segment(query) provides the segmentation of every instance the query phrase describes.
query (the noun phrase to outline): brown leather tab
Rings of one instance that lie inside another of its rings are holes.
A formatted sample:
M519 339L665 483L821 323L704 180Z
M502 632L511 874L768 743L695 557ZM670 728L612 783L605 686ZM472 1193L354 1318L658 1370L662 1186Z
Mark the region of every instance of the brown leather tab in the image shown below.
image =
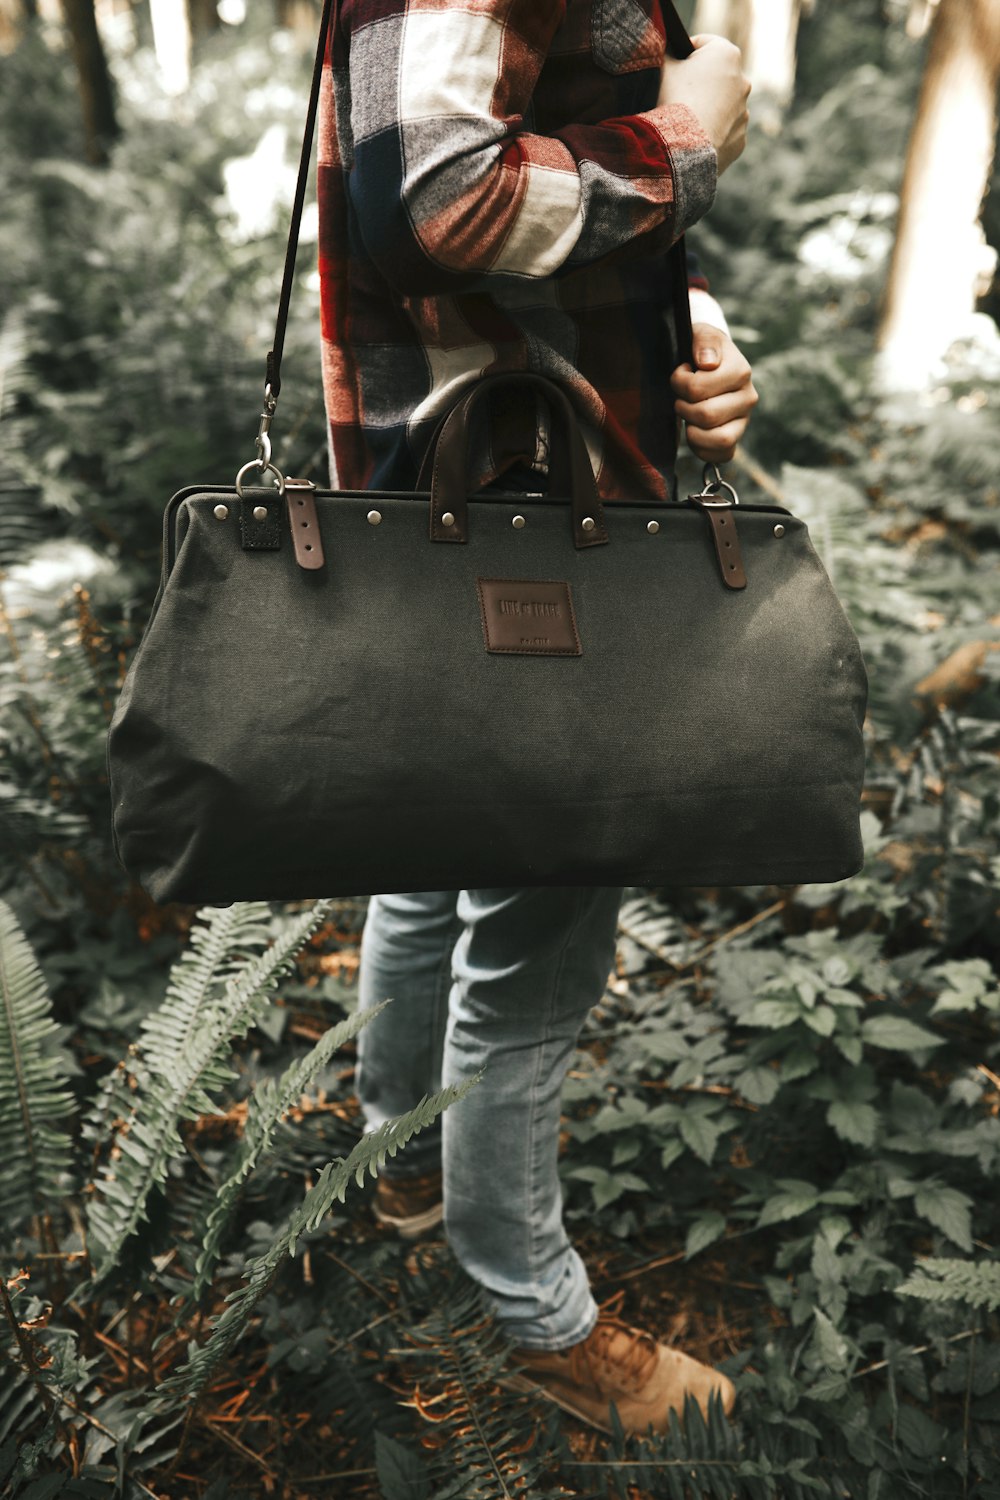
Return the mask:
M321 533L314 499L315 485L306 480L287 479L285 489L290 530L297 564L304 569L312 570L324 567L325 559Z
M710 523L723 581L730 589L743 589L747 583L736 525L736 512L733 506L703 505L703 510Z
M509 654L581 656L582 650L574 613L570 584L566 581L540 580L506 580L477 578L477 582L486 648L490 653Z

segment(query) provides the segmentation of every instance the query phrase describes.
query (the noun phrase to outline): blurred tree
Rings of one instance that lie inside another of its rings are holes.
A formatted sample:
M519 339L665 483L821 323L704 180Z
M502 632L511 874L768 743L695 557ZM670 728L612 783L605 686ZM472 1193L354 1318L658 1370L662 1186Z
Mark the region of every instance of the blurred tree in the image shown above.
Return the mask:
M897 230L878 335L880 383L887 389L914 389L927 385L940 358L955 339L968 332L977 297L985 295L995 257L987 246L979 218L993 163L997 125L997 91L1000 80L1000 0L939 0L932 21L929 49L904 169Z
M190 81L191 55L191 29L187 0L150 0L149 6L153 32L154 48L163 87L168 93L179 94L186 90Z
M276 17L279 24L290 29L310 35L315 33L318 24L320 9L312 0L275 0Z
M756 122L772 133L779 127L782 112L791 100L795 78L796 41L801 15L811 9L812 0L697 0L691 26L694 33L714 33L726 36L743 50L745 68L756 94L750 105Z
M0 0L0 54L9 54L17 44L25 23L37 18L37 0Z
M220 29L220 21L217 4L217 0L187 0L188 23L189 31L195 42Z
M94 164L101 165L107 162L108 147L119 133L115 109L112 81L97 22L93 0L61 0L63 13L70 36L73 55L79 80L87 159Z

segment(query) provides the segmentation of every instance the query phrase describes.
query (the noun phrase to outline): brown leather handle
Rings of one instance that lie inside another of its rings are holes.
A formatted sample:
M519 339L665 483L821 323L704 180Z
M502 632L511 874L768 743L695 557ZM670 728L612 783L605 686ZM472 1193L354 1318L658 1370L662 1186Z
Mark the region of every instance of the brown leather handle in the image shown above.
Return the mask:
M543 376L526 372L507 372L481 378L454 406L441 425L424 462L418 487L425 487L428 467L431 493L429 533L431 540L465 543L468 539L469 448L472 416L478 405L497 390L518 389L545 396L553 418L553 491L568 493L576 548L605 544L608 540L601 503L586 443L570 401L557 384Z

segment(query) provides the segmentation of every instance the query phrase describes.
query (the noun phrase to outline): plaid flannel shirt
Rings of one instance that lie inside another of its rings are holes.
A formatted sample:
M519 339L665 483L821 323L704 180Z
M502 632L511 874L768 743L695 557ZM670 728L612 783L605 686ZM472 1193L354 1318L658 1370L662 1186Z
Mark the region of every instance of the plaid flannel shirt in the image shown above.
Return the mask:
M343 0L329 49L321 101L318 181L322 361L334 486L346 488L411 488L438 419L471 383L487 372L530 370L560 381L579 411L603 498L663 498L670 492L678 437L669 378L673 363L666 249L711 206L716 186L716 153L693 112L684 105L655 106L665 45L659 0ZM486 482L523 454L503 450L502 421L480 453L478 482ZM533 462L544 468L544 428L532 426ZM695 268L691 284L706 286Z

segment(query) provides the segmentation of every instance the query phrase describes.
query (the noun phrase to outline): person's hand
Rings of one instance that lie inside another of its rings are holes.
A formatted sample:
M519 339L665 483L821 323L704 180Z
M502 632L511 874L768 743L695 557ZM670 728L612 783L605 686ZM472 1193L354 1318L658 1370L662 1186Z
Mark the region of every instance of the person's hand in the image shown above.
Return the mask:
M699 322L693 325L693 347L696 369L686 362L675 369L670 380L675 399L675 412L685 423L688 444L695 456L703 461L720 464L730 460L748 425L750 413L760 398L752 382L750 365L728 335L709 323Z
M686 59L666 58L662 68L658 104L684 104L692 109L716 150L718 175L724 172L745 150L749 115L746 102L752 86L742 70L740 49L722 36L699 35L692 38L695 51Z

